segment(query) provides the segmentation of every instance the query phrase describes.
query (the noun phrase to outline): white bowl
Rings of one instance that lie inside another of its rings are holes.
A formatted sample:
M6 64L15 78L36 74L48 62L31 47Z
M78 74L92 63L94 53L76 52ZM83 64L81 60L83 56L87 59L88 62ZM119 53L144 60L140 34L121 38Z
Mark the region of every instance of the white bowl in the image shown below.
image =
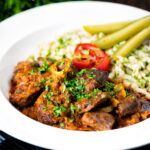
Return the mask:
M8 98L9 83L11 78L14 67L18 62L24 60L35 52L37 45L45 41L49 41L58 35L62 33L71 29L79 28L86 24L98 24L121 21L132 20L139 18L146 15L150 14L149 12L136 8L118 4L99 2L71 2L67 3L61 3L49 5L44 6L29 10L14 16L0 23L0 93L0 130L1 130L23 141L39 146L47 148L56 149L64 149L66 150L73 149L123 149L135 147L150 143L150 118L142 122L132 126L113 130L109 131L95 132L90 132L70 131L56 128L40 123L29 118L22 114L15 108L9 103Z

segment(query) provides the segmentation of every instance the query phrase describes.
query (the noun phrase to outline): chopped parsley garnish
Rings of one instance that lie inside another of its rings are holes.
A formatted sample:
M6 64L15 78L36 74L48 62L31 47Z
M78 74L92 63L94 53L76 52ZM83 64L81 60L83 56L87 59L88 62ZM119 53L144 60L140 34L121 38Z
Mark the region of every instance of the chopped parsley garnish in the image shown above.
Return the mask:
M77 76L83 76L83 74L88 73L90 72L85 69L82 69L81 71L77 73Z
M54 107L53 110L53 114L57 117L59 117L62 112L66 112L67 109L66 109L64 105L58 106L58 105Z
M71 95L74 97L77 97L78 100L80 96L81 99L81 97L84 93L85 88L84 84L85 80L83 78L80 82L80 80L75 78L69 81L65 78L64 82L66 87Z
M38 67L40 65L37 63L32 63L32 67Z
M140 83L141 88L144 88L144 82L142 80Z
M47 99L47 94L43 94L43 98Z
M32 75L36 75L36 72L34 70L30 70L30 74Z
M95 74L92 72L87 71L89 70L83 69L81 71L77 73L78 74L76 75L81 77L80 79L76 78L72 78L74 79L68 80L66 77L64 80L65 87L70 94L74 99L78 101L82 99L91 99L92 97L92 95L96 95L96 93L94 91L89 93L87 92L85 92L85 83L86 81L82 76L86 73L88 78L90 75L90 79L91 78L95 77Z
M88 72L90 73L88 75L89 79L92 79L97 76L92 72Z
M81 54L89 55L89 51L85 50L80 51L83 53Z
M18 90L18 91L15 92L18 93L18 94L22 92Z
M146 77L150 77L150 73L146 75Z
M76 109L77 108L73 105L71 105L70 108L71 112L74 113Z
M46 81L43 77L39 82L44 83L46 83Z
M70 121L68 122L73 123L74 122L74 118L72 118L68 120Z
M115 94L118 90L114 85L113 83L107 81L104 86L103 90L106 92L110 92L111 97L112 96L115 96Z
M45 110L49 110L49 108L48 107L44 107L41 109Z
M113 63L116 64L116 60L113 60Z
M81 62L81 54L79 52L78 61Z
M78 104L77 107L77 111L80 111L80 106L82 105Z
M57 46L58 51L62 48L66 48L67 46L71 44L72 40L71 38L63 39L61 36L58 40L59 44L58 48Z
M48 91L50 90L50 86L48 81L46 81L45 90Z
M40 68L38 68L38 72L40 73L49 71L49 67L48 62L46 59L43 61L42 67Z
M134 76L135 79L139 82L140 82L140 79L136 76Z
M61 66L66 62L62 61L58 63L58 66Z
M126 94L126 97L129 97L131 93L132 95L133 91L131 90L125 90Z
M45 98L48 102L50 100L53 95L53 92L51 90L49 93L45 94L43 94L43 98Z
M148 66L149 64L148 60L147 62L146 60L145 65Z
M49 91L49 85L46 84L45 89L47 91Z
M63 128L65 126L64 123L60 123L60 128Z
M92 104L91 99L90 101L89 99L89 104L93 105Z
M107 97L106 96L104 93L102 96L102 99Z
M106 92L112 92L110 91L114 90L114 84L110 82L107 81L104 86L103 90Z
M46 58L49 58L51 54L51 51L47 51L49 52L47 53Z
M48 81L49 79L51 83L54 82L52 81L54 80L49 77L47 77Z
M137 59L136 57L137 61L142 61L142 58L137 57Z

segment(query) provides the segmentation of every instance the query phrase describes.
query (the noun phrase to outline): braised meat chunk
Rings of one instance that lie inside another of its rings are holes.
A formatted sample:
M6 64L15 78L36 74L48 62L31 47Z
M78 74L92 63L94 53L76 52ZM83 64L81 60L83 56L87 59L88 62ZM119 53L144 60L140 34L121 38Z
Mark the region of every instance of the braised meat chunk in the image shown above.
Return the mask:
M53 125L57 123L59 119L60 118L56 118L53 112L53 110L55 106L50 100L46 99L46 95L47 95L51 94L49 93L45 91L45 92L42 93L35 103L35 107L37 112L37 120L43 123Z
M118 126L117 127L119 128L129 126L134 124L140 122L140 114L138 113L136 113L132 115L125 118L122 118L118 120Z
M87 112L100 105L100 104L104 104L102 103L106 102L106 100L110 98L110 94L106 92L102 92L100 91L94 92L93 90L92 96L90 98L82 99L79 101L75 103L75 105L78 109L76 110L80 113L82 113Z
M84 79L85 80L85 84L84 82L85 88L85 92L89 92L93 91L93 89L102 87L107 80L108 78L108 73L101 70L99 70L95 68L91 69L82 69L78 74L77 72L77 77L80 81L81 83Z
M38 97L41 92L41 87L40 87L36 85L37 81L41 78L41 75L40 74L36 74L35 71L37 67L32 65L35 64L27 61L26 62L22 62L17 65L14 72L11 82L10 97L10 101L15 104L19 106L20 107L24 107L29 105L34 101L35 101L37 97Z
M140 101L137 97L133 96L129 96L131 97L128 97L122 100L123 101L119 104L118 109L118 113L120 116L124 116L135 113L139 111L141 106Z
M150 117L150 102L145 99L146 98L142 98L140 99L141 103L141 106L142 104L140 112L142 120L143 120Z
M22 108L31 104L37 99L41 92L41 88L35 85L37 84L34 82L32 83L29 84L29 83L20 84L15 87L15 89L14 94L13 92L10 96L10 101L14 104Z
M37 114L34 104L33 106L27 107L25 107L22 111L22 113L31 118L35 120L37 120Z
M112 129L113 126L115 122L115 120L113 116L111 114L103 112L88 112L83 115L82 120L83 124L85 124L91 127L95 130L103 131L104 130L108 130Z

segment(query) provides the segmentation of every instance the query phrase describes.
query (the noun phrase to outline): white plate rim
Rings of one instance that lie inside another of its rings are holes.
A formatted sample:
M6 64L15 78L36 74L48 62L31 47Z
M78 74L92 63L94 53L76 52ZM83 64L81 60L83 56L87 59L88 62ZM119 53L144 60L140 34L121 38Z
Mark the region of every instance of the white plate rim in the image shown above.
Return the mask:
M118 146L114 145L115 146L110 148L113 149L129 148L145 144L150 143L149 136L150 131L148 131L148 128L150 124L150 120L149 119L130 127L127 127L122 129L118 129L110 131L96 132L88 132L71 131L67 131L60 129L54 128L37 122L32 120L18 112L16 109L15 110L11 104L4 100L5 98L2 93L0 90L0 98L4 101L0 101L0 119L5 120L7 123L5 116L1 115L2 114L7 113L5 109L12 110L11 115L7 114L7 118L13 115L17 117L15 118L24 122L24 123L28 123L25 129L21 127L18 129L13 129L9 126L5 126L5 124L1 123L0 125L0 129L2 128L4 132L5 132L17 138L29 143L47 148L62 149L69 149L71 145L67 145L62 142L58 144L57 143L56 141L64 138L70 143L75 140L78 141L79 145L74 145L71 149L75 149L79 147L82 148L90 149L91 148L90 144L98 142L100 140L102 140L102 142L106 141L107 137L112 136L109 140L113 137L114 139L118 139L119 141L119 137L122 137L125 141L126 139L125 143L121 142ZM23 13L25 15L30 13L34 13L39 9L56 6L67 5L74 5L72 4L81 5L89 5L94 4L96 5L101 3L103 5L117 5L120 7L129 7L137 10L141 12L143 12L143 14L148 14L148 12L140 9L129 6L125 6L121 4L108 3L104 2L66 2L64 3L60 3L44 6L42 6L38 8L31 9L29 10L14 16L0 23L0 34L3 28L12 21L13 21L17 18L22 17ZM31 32L35 31L41 27L39 27L33 30L29 30L28 33L21 34L17 38L11 41L8 45L3 47L3 53L1 50L1 54L0 59L12 45L15 42L19 39L23 37ZM40 136L41 134L44 139L44 135L52 141L52 145L44 141L39 141L38 134L36 134L37 129L41 128L43 132L40 131ZM52 133L53 131L53 135L56 135L60 137L51 137L44 134L43 133ZM137 142L131 143L129 142L132 138L136 138ZM127 133L130 133L128 132L135 134L130 137L127 138ZM87 141L86 146L82 144L81 139L83 140L84 137L84 141ZM107 149L109 147L113 145L110 141L110 146L106 145L103 149ZM95 142L90 139L94 137L96 137ZM0 40L2 40L2 42L6 42L1 37L3 36L0 36ZM27 134L28 130L33 132L30 133L32 134ZM11 122L11 124L13 124L13 120L9 118ZM98 149L97 145L95 145L94 149ZM143 132L143 128L145 132L147 128L147 133ZM101 143L102 146L104 146L104 143ZM69 138L72 137L72 140ZM32 128L30 127L34 127L34 129ZM18 124L21 125L22 123ZM25 131L22 130L24 129ZM35 136L32 135L34 134ZM31 137L28 136L30 135Z

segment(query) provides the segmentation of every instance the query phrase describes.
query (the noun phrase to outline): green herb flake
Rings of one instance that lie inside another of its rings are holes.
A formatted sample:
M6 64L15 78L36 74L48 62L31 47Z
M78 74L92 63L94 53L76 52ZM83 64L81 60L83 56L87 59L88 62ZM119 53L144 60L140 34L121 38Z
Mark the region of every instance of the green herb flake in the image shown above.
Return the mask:
M149 62L147 60L145 63L145 66L148 66L149 64Z
M59 117L62 112L66 112L67 109L66 109L64 105L60 105L62 106L55 106L53 109L53 114L57 117Z
M31 63L32 67L38 67L40 65L36 63L32 63L32 65Z
M76 109L77 108L73 105L71 105L70 108L71 112L74 113Z
M67 102L69 105L70 101L69 98L67 98Z
M73 123L74 122L74 118L72 118L68 120L70 121L68 122Z
M78 59L79 62L81 62L81 54L79 54Z
M102 99L107 97L106 96L104 93L102 96Z
M144 82L142 80L140 83L141 88L144 88Z
M38 68L38 72L40 73L49 71L49 67L48 62L46 59L43 61L42 67L40 68Z
M47 99L47 94L43 94L43 98Z
M150 73L145 76L150 77Z
M45 110L49 110L49 108L48 107L44 107L41 109Z
M77 107L77 111L80 111L80 106L82 105L78 104Z
M36 86L40 86L40 84L38 83L36 83Z
M51 54L51 51L47 51L49 52L47 53L46 58L49 58Z
M63 128L65 126L64 123L60 123L60 128Z
M89 99L89 104L93 105L92 104L91 99L90 101Z
M62 61L58 63L58 67L59 66L65 65L63 64L66 62Z
M139 82L140 82L140 78L139 80L137 76L134 76L135 79Z
M15 92L18 93L18 94L22 92L18 90L18 91Z
M142 61L142 58L137 57L137 59L136 57L137 61Z
M83 53L81 54L89 55L89 51L85 50L80 51Z
M44 83L46 83L46 81L43 77L39 82Z
M81 69L81 71L77 73L77 76L83 76L83 74L88 73L90 72L85 69Z
M30 70L30 74L32 75L36 75L36 72L34 70Z
M49 85L46 85L45 88L46 91L49 91Z

